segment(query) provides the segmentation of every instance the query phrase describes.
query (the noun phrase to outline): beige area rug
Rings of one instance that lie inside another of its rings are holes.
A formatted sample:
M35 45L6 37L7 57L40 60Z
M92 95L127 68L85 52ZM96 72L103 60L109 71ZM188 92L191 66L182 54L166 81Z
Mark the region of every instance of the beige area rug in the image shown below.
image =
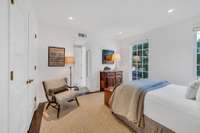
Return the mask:
M46 111L44 111L44 113L41 126L40 133L129 133L134 132L119 120L113 116L108 107L104 105L104 97L103 93L95 93L93 94L86 95L84 96L80 96L78 99L80 103L79 107L76 106L75 102L69 103L65 105L61 111L60 118L58 119L57 120L56 115L57 111L51 108L51 107Z

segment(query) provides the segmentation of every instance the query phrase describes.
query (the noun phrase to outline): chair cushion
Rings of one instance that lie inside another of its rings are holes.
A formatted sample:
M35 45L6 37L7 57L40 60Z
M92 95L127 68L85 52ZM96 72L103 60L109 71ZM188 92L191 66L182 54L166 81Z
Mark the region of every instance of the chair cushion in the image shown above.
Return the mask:
M59 93L55 95L56 99L59 104L63 104L65 102L69 102L67 101L74 99L77 95L78 97L79 92L78 94L78 91L77 91L69 90L71 91L67 91L60 93Z
M48 92L49 90L50 88L51 90L54 89L60 88L64 86L66 86L66 82L64 78L60 79L56 79L44 81L46 89L47 89Z

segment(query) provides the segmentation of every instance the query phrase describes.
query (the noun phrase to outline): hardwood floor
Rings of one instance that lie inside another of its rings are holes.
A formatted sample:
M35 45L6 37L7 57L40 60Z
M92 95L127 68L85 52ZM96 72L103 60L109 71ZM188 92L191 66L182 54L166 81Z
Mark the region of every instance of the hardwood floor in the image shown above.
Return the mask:
M45 108L45 103L40 103L37 110L35 112L33 116L33 117L30 128L29 129L28 133L39 133L40 132L40 128L43 114L44 106Z

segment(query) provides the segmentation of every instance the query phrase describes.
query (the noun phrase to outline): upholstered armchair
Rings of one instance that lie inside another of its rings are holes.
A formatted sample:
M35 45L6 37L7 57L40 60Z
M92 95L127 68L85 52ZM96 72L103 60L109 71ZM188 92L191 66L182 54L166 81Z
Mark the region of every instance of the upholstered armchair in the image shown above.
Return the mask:
M57 118L59 118L60 110L62 105L66 102L70 102L75 100L78 106L79 106L79 103L77 97L79 94L79 88L75 86L68 86L67 83L67 79L65 78L61 78L63 79L55 79L51 80L43 81L43 86L47 100L48 100L48 105L47 103L46 109L50 108L48 107L50 106L56 109L57 109Z

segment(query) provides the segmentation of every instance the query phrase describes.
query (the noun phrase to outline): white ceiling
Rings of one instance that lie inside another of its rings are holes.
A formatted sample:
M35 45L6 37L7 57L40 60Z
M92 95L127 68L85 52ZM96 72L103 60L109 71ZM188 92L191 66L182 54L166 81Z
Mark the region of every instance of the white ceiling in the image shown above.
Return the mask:
M122 36L133 35L145 32L152 29L178 21L184 19L198 15L200 15L200 0L33 0L40 21L43 21L52 24L69 27L77 29L90 33L94 33L103 34L110 37L117 36ZM172 13L170 15L167 11L172 8L176 10ZM68 17L73 17L76 19L72 21L68 20ZM117 35L119 31L124 33L121 35Z

